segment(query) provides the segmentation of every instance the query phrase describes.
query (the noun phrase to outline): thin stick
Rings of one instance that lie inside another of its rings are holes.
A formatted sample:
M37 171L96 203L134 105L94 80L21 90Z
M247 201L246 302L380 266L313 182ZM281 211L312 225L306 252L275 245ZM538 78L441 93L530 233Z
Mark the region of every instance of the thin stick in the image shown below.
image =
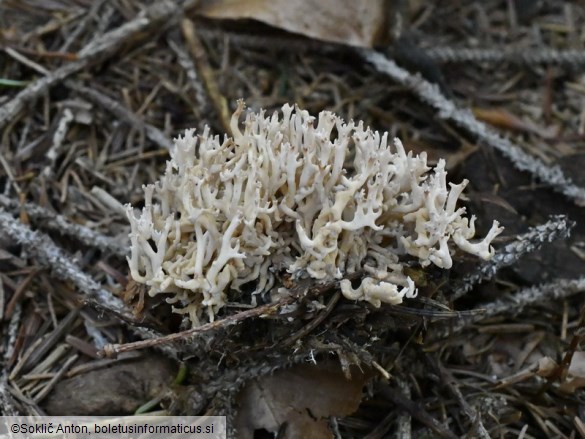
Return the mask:
M207 105L207 99L203 84L197 72L195 65L193 61L187 52L181 45L175 42L171 38L167 38L167 42L169 46L175 53L177 57L177 61L181 67L185 70L190 86L194 93L197 109L194 109L194 114L198 119L201 118L200 112L204 111ZM200 121L198 125L202 125Z
M191 55L198 69L208 94L218 115L224 131L227 135L232 136L230 121L230 114L225 96L221 92L214 72L209 62L204 48L195 30L195 26L194 22L188 19L183 19L181 23L181 27L183 35L186 41Z
M40 264L51 268L55 276L60 279L70 281L85 294L87 298L95 299L105 307L112 310L133 320L131 313L125 308L121 300L105 290L95 281L81 270L76 263L72 260L46 235L36 232L13 218L10 214L0 208L0 229L19 244L23 245L37 260Z
M416 419L429 428L438 436L443 438L454 439L458 437L448 430L434 418L420 405L411 400L385 384L382 384L380 390L380 394L386 399L387 399L396 405L399 410L403 410L410 414L410 416Z
M21 320L22 308L17 306L10 320L8 327L8 333L7 337L4 337L5 343L3 343L4 354L3 355L3 364L6 365L14 352L18 331ZM10 393L8 387L8 371L4 365L3 371L0 375L0 413L6 416L14 416L18 414L15 402Z
M550 376L547 377L547 380L539 392L539 396L548 390L554 381L559 380L565 380L575 352L577 351L582 340L585 339L585 305L581 310L578 326L574 332L574 333L568 348L564 355L562 360Z
M79 358L79 354L74 354L66 360L63 365L40 392L34 397L34 402L38 403L44 399L51 391L55 387L57 383L65 374L69 369L74 362Z
M528 172L537 177L542 181L573 200L579 206L585 206L585 189L574 184L571 179L565 176L560 166L549 166L537 158L528 154L519 147L503 137L483 123L476 119L470 110L458 108L455 103L444 96L437 85L431 83L418 75L414 75L403 69L390 59L374 50L360 49L359 53L365 60L373 65L377 71L387 75L397 82L409 88L422 100L438 110L437 115L440 119L452 121L500 152L512 162L517 169Z
M266 304L261 306L236 313L219 320L215 321L180 332L153 339L140 341L124 344L114 344L106 345L99 355L110 357L114 357L121 353L181 341L187 341L200 334L216 330L241 323L246 320L252 318L267 317L275 314L283 307L290 304L307 295L319 295L333 288L337 287L338 281L307 287L302 284L288 295L273 303ZM359 277L361 273L354 273L348 278L355 277Z
M332 297L329 301L325 309L322 311L306 325L298 331L293 334L289 337L282 341L277 343L279 348L289 346L293 344L298 340L306 336L324 321L326 317L330 314L339 300L341 295L341 294L338 290Z
M470 405L466 400L450 370L444 367L440 362L438 358L430 358L429 360L438 372L442 379L442 381L447 387L458 402L463 412L472 425L474 430L469 432L469 436L478 437L484 439L490 439L490 435L482 423L480 415L475 408Z
M1 411L4 416L17 416L18 412L14 405L16 405L8 389L7 378L4 372L0 377L0 407Z

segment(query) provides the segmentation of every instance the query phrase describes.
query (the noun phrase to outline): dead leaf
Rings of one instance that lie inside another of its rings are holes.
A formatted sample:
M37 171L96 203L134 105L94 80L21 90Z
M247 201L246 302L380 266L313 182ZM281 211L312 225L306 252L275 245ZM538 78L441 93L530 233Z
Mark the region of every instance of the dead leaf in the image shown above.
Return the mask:
M506 110L496 108L492 109L478 108L477 107L472 110L476 118L486 123L496 127L518 131L525 131L527 130L525 122L518 117Z
M388 33L388 19L389 13L385 0L371 0L364 2L349 0L344 1L336 0L209 0L203 3L196 13L207 18L220 19L253 19L287 31L322 40L360 47L372 47L385 44Z
M328 418L332 416L348 416L356 411L362 399L362 388L370 376L360 371L357 367L352 370L352 380L346 379L338 363L332 361L311 365L298 365L290 369L279 371L248 383L238 396L239 411L234 423L240 438L253 438L255 430L264 430L274 433L284 430L283 438L290 439L302 438L307 439L328 439L333 437L328 425Z
M107 367L90 371L59 382L48 397L44 405L45 411L50 415L119 415L132 413L141 405L165 391L172 381L176 373L175 368L169 361L156 355L147 355L135 359L115 361Z
M506 110L497 108L493 109L476 108L472 109L473 113L477 119L495 127L521 132L526 132L535 134L545 139L553 139L558 133L558 127L554 126L551 126L543 128L522 119Z

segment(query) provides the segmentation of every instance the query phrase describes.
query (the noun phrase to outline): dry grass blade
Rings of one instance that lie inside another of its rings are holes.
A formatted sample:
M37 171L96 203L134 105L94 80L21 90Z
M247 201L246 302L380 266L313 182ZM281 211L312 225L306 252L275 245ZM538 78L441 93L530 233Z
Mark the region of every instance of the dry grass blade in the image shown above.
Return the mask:
M71 80L66 81L67 86L81 95L100 106L131 125L141 131L144 131L147 137L154 143L167 150L172 149L172 142L157 128L145 122L138 116L126 108L119 102L114 100L92 88L83 86Z
M192 57L199 71L207 92L220 119L224 131L228 136L232 136L230 121L230 114L226 98L222 94L219 87L214 73L210 65L204 48L195 30L195 26L194 22L188 19L184 19L181 23L182 32L187 44Z
M64 376L71 366L79 357L78 355L73 355L67 359L63 365L58 371L44 387L36 394L34 399L37 404L44 399L51 391L59 380Z
M41 343L32 350L32 354L26 358L26 360L17 365L12 372L10 376L14 376L21 371L27 372L38 364L45 355L63 338L65 334L71 330L71 326L77 318L79 314L79 310L72 310L66 317L62 319L58 326L49 334L43 339Z

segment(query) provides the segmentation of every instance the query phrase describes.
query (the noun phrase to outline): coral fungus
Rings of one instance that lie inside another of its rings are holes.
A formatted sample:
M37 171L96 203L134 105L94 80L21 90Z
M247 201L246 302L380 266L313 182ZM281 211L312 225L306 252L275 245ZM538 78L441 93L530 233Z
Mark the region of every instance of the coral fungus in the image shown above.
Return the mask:
M366 273L361 285L354 289L348 280L341 280L341 292L349 299L366 300L378 307L381 302L397 304L405 297L416 296L416 285L403 271L404 256L411 255L424 267L430 264L450 269L452 262L449 240L462 251L487 259L493 255L492 241L501 231L496 221L484 240L473 242L475 217L465 218L465 208L457 208L457 202L466 184L447 184L444 160L431 169L427 164L426 155L407 153L397 138L389 145L387 133L381 134L364 127L363 123L345 122L333 113L323 110L317 119L307 112L288 105L282 106L282 115L265 116L264 112L247 114L243 130L238 122L245 106L240 102L231 122L233 138L212 136L207 128L198 136L192 129L176 140L164 174L157 183L145 186L145 206L139 215L128 205L128 215L131 225L131 255L128 260L133 280L148 285L150 295L166 293L176 312L188 314L193 325L198 325L205 312L210 320L225 305L230 290L237 290L247 282L254 282L256 293L286 294L286 289L275 285L278 273L285 270L294 278L312 278L318 281L330 281L358 271Z

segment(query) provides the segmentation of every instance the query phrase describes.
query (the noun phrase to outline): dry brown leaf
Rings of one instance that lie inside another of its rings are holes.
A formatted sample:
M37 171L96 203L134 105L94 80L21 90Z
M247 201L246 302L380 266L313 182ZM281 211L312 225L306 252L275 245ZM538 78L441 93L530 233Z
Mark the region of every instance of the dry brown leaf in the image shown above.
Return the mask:
M356 368L352 369L352 380L346 379L338 363L327 362L316 365L298 365L290 369L279 371L248 383L238 397L239 408L235 423L239 438L253 438L255 430L263 429L275 433L284 429L283 438L290 439L302 438L307 439L328 439L333 437L328 425L328 417L333 416L346 416L356 411L362 399L362 389L369 376Z
M477 119L491 125L496 127L518 131L527 131L527 127L525 122L515 115L504 109L496 108L492 109L478 108L477 107L472 109L473 113Z
M176 374L175 368L170 361L153 354L129 360L116 361L107 367L90 371L58 382L55 388L44 403L44 410L50 415L88 415L99 416L131 414L141 405L165 392ZM143 366L148 363L148 367Z
M551 126L543 128L529 122L523 120L517 116L504 109L485 109L476 107L472 109L473 113L477 119L495 127L521 132L527 132L535 134L545 139L552 139L557 135L558 129L556 126Z
M383 0L371 0L364 2L348 0L209 0L203 2L197 13L207 18L220 19L253 19L287 31L322 40L355 46L371 48L376 45L384 44L388 35L388 11Z

